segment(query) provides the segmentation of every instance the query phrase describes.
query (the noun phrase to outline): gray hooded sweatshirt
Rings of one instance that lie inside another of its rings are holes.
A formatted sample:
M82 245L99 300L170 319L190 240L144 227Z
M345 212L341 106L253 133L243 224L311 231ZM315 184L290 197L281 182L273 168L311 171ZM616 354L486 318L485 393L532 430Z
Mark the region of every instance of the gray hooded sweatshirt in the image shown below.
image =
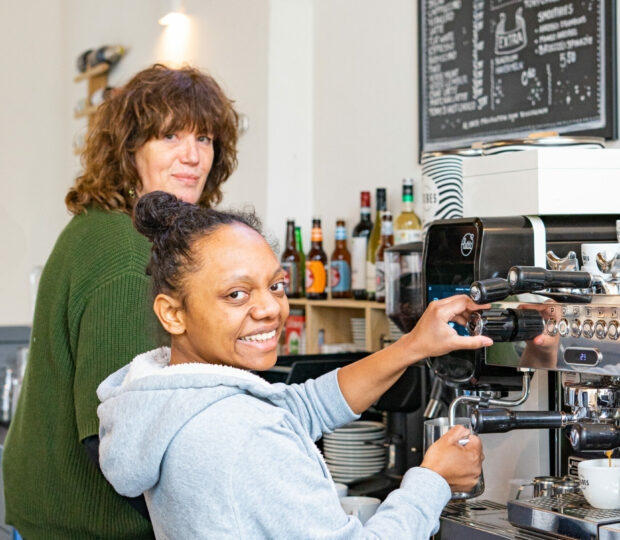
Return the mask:
M160 348L138 356L128 365L108 377L98 388L100 428L100 463L105 476L120 494L134 497L144 492L157 539L363 539L426 539L438 529L440 511L450 498L450 488L441 476L425 468L413 468L406 473L399 488L393 491L364 525L355 517L346 515L340 506L334 485L322 456L313 441L358 417L350 409L339 388L335 371L300 385L270 384L250 372L226 366L203 364L169 365L170 349Z

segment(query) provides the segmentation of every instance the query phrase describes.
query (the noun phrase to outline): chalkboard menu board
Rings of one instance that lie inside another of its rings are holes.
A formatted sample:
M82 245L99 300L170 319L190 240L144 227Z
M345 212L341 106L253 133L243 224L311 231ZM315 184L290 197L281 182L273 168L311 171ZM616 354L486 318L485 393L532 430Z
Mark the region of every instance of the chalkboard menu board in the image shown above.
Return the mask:
M420 145L422 151L450 149L470 146L473 142L515 138L542 131L588 134L616 138L616 107L615 0L420 0Z

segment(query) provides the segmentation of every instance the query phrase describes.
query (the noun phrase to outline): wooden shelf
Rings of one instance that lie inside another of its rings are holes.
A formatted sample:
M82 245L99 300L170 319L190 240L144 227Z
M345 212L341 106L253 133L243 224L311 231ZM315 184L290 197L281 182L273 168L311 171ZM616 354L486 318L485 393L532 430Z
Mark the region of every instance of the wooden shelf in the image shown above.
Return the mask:
M370 308L375 309L385 310L385 304L373 301L348 299L334 299L330 298L325 300L312 300L305 298L288 298L288 301L291 306L303 306L310 305L318 307L344 307L362 309Z
M346 343L353 343L353 337L350 318L365 318L365 350L370 351L380 350L382 337L390 336L389 320L385 312L385 304L372 301L359 301L351 299L341 299L309 300L305 298L289 298L289 304L291 308L303 308L305 312L306 323L306 354L318 354L318 342L319 330L324 329L325 344Z
M103 62L92 68L83 73L81 73L74 78L74 82L78 82L89 79L93 77L99 76L109 71L109 63Z
M97 110L97 106L90 105L91 99L94 93L107 87L108 77L108 72L110 67L108 63L104 62L78 75L74 78L74 82L87 81L87 93L86 102L88 105L81 111L77 113L74 112L74 118L88 118L89 129L92 123L93 113ZM83 149L74 149L74 154L79 155Z
M87 117L95 113L98 108L98 106L87 105L82 111L75 113L74 114L74 118L78 118Z

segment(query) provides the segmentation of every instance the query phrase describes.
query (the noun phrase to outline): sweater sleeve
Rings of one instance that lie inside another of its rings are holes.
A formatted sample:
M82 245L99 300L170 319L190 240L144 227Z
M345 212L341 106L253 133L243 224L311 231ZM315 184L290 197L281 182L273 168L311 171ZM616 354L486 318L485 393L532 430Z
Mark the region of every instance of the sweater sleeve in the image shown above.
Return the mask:
M147 276L132 272L128 272L113 279L96 289L88 299L80 321L79 335L75 357L74 402L78 430L79 440L98 433L98 420L96 410L99 402L96 393L97 386L109 375L131 361L138 354L152 349L158 346L158 323L149 304L149 280Z
M425 539L438 530L440 512L450 497L450 489L444 479L430 470L419 468L412 469L407 472L399 489L393 491L379 507L375 515L363 525L356 517L346 515L341 507L332 482L324 473L314 457L303 450L301 440L283 424L257 430L251 440L242 447L231 483L235 505L235 517L239 530L239 537L246 538L266 537L271 538L343 539Z
M358 419L360 415L355 414L348 405L339 387L337 376L338 370L334 370L316 379L311 379L302 384L285 385L280 383L275 385L280 390L272 400L275 404L291 413L302 425L314 441L320 438L324 433L328 433L341 426Z

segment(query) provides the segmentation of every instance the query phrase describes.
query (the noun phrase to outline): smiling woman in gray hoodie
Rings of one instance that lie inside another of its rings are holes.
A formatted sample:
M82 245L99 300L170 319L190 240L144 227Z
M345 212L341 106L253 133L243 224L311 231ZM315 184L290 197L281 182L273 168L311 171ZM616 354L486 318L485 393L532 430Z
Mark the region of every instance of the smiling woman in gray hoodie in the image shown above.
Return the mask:
M427 538L438 529L440 511L450 498L451 489L462 491L472 488L480 473L482 456L480 440L473 435L466 446L457 444L467 431L458 425L429 449L421 466L411 469L404 475L400 488L393 491L364 525L341 509L331 476L314 440L355 419L395 382L409 365L429 356L437 356L458 348L475 348L491 344L487 337L459 337L448 322L464 323L471 310L483 308L462 295L432 303L413 330L391 346L350 365L300 385L269 384L249 371L269 370L276 362L276 347L288 313L283 270L252 216L219 212L181 202L171 195L156 191L143 197L135 209L135 224L153 243L150 267L155 291L154 311L172 337L172 346L144 353L105 380L99 387L100 461L104 475L121 495L136 496L144 492L157 538L305 538L328 539L375 538Z

